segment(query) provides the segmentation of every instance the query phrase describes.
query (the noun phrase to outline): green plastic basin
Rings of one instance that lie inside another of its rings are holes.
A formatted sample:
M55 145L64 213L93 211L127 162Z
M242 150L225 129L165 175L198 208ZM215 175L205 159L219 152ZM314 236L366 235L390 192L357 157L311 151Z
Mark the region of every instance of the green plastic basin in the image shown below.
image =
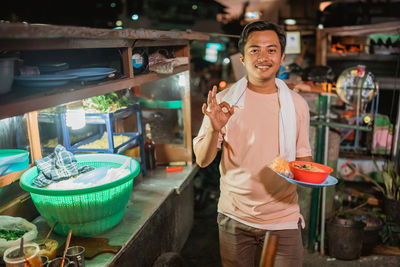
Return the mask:
M43 188L39 188L33 185L33 180L38 176L39 171L36 166L31 168L22 175L20 180L20 184L23 189L29 192L38 211L46 220L50 227L56 220L58 223L54 231L59 234L66 236L71 228L73 235L80 236L92 236L108 230L118 224L122 218L125 212L127 203L131 194L134 179L138 174L140 170L139 164L135 159L125 156L117 154L83 154L75 156L79 165L90 165L96 167L109 166L115 168L119 168L127 159L131 159L128 167L130 171L128 175L115 181L106 184L88 188L69 190L55 190Z

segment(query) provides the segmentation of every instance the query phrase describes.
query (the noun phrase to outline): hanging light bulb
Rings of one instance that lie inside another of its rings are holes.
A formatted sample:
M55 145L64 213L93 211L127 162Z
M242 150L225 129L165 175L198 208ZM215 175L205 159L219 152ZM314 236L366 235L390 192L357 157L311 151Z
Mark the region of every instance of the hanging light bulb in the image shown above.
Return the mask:
M178 84L179 86L183 86L182 87L187 85L187 81L185 76L183 75L185 74L181 74L179 77Z
M82 104L79 100L79 102L75 102L70 104L67 104L66 119L66 125L72 129L73 130L81 129L81 128L85 127L86 123L85 118L85 112L83 108Z

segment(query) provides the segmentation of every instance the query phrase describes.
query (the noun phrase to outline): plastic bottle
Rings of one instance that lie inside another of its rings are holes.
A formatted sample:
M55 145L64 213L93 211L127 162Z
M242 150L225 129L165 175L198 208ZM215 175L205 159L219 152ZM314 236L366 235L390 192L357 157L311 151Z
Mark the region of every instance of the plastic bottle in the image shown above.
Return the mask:
M144 146L145 154L145 158L146 168L150 170L156 168L155 148L155 143L152 139L150 124L147 123L145 126L146 136Z

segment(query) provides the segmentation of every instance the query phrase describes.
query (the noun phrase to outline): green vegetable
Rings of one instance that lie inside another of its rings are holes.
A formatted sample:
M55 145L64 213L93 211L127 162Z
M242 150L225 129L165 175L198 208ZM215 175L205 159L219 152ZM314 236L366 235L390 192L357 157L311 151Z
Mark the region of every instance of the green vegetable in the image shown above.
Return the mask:
M108 113L113 112L119 109L127 107L130 103L127 97L123 96L119 97L117 93L113 92L104 95L96 96L86 99L83 100L83 106L85 110L90 110L88 111L95 112Z
M8 241L12 240L16 240L20 238L27 232L29 231L25 230L12 230L0 229L0 238L4 239Z

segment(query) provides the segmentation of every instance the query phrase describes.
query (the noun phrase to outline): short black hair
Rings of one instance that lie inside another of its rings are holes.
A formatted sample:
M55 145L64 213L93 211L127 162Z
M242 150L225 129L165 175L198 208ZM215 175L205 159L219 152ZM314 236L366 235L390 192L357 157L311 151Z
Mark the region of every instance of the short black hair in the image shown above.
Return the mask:
M285 54L284 53L285 48L286 44L286 36L284 30L279 26L273 23L266 21L256 21L250 23L246 25L242 31L238 44L238 47L241 54L244 55L244 48L248 38L251 32L258 31L262 31L271 30L275 32L278 36L281 49L281 55Z

